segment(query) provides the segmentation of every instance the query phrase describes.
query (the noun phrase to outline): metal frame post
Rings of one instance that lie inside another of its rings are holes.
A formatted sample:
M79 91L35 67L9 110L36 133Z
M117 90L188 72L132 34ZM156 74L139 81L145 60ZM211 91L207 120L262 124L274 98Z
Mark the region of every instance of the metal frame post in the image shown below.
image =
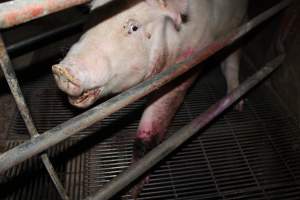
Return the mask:
M27 129L32 138L39 136L39 134L34 124L28 108L21 90L15 73L11 62L6 50L4 42L0 33L0 64L1 68L9 86L16 103L17 106L24 121ZM56 188L62 199L67 200L69 199L66 192L63 187L62 183L61 183L47 154L46 153L42 153L41 157L42 161L48 172Z

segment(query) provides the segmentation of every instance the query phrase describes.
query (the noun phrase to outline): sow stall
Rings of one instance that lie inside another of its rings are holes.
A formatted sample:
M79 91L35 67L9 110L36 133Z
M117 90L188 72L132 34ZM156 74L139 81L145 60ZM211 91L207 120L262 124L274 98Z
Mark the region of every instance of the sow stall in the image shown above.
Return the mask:
M46 59L41 55L43 51L50 55L50 46L57 41L65 40L51 49L63 48L76 40L78 34L82 33L84 24L88 15L84 6L63 10L89 1L72 1L56 0L50 1L36 0L20 1L16 0L0 3L0 26L3 30L0 42L0 62L3 73L1 85L1 112L0 161L0 199L131 199L127 189L143 174L150 173L150 181L145 187L139 199L298 199L300 195L299 174L299 147L300 143L299 114L297 76L299 59L296 55L299 44L299 29L298 2L288 1L280 1L276 4L265 1L260 7L250 4L249 11L249 22L196 53L192 57L147 81L86 111L77 110L68 105L66 98L57 88L50 72L50 67L63 53L55 51L56 55ZM205 65L215 65L227 45L231 48L244 47L242 66L241 72L243 79L255 73L237 90L225 97L224 80L217 66L207 71L199 79L189 94L169 129L168 139L136 165L129 168L133 141L139 118L145 105L144 97L207 59ZM234 111L230 106L240 98L246 99L244 111L240 112ZM281 69L275 73L272 79L256 86L281 65ZM19 109L14 109L9 94L10 90ZM36 34L28 33L29 28L33 29L38 27L42 29ZM122 2L103 1L104 7ZM45 30L42 26L48 23L54 23ZM56 23L55 19L71 19ZM60 11L52 20L53 15L45 16ZM32 63L38 57L38 64ZM257 72L259 66L266 66ZM5 84L6 80L10 89Z

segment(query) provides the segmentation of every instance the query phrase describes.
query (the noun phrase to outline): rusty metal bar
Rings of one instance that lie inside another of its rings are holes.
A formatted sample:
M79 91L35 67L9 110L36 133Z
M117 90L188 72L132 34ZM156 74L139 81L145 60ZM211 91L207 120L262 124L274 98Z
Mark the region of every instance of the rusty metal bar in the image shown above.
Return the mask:
M5 48L5 44L0 33L0 65L8 84L10 88L16 103L22 117L28 130L28 131L32 138L39 136L39 134L35 126L31 117L30 112L27 106L23 95L18 82L17 79L16 75L13 69L12 64ZM69 199L64 189L62 184L59 179L51 163L47 154L43 153L41 156L42 161L46 168L56 188L62 199L67 200Z
M90 0L10 0L12 1L5 2L0 4L0 28L8 28L20 24L27 22L40 17L48 15L52 13L60 11L71 7L89 2Z
M284 55L281 55L276 58L270 62L262 69L249 78L236 89L213 105L206 111L193 120L190 124L184 126L180 130L173 134L166 140L159 145L147 154L141 159L104 186L103 188L94 195L86 198L85 200L108 200L130 184L154 166L160 161L171 153L179 147L185 142L201 130L202 130L216 118L232 105L236 101L244 95L256 85L258 84L268 76L275 70L280 66L284 59Z
M288 6L293 0L285 0L263 13L253 19L239 28L233 31L228 35L217 40L205 48L199 51L193 56L180 63L174 65L163 72L128 90L93 108L47 131L43 134L33 138L7 151L0 155L0 173L25 160L35 155L64 140L78 132L90 126L135 101L158 89L167 83L191 69L197 64L205 60L221 49L231 44L260 24Z

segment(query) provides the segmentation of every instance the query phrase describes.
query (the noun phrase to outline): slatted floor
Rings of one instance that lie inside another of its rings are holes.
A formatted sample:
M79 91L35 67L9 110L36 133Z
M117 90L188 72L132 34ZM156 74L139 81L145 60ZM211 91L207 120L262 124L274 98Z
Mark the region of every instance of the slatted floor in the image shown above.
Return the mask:
M281 106L272 92L261 87L248 95L244 111L240 112L230 110L220 117L202 133L199 134L162 162L151 171L150 181L145 187L140 197L141 200L156 200L160 199L179 200L219 199L227 200L232 199L262 199L266 200L275 199L300 199L300 131L291 118ZM101 122L79 133L68 140L50 149L49 152L61 179L72 199L82 199L98 190L102 186L130 165L133 139L144 105L144 99L124 109ZM24 86L24 91L36 124L41 133L82 112L69 106L64 95L55 86L51 76L46 76L32 81ZM40 163L38 158L34 158L10 170L1 178L0 191L0 199L21 200L59 199L51 182ZM177 114L169 130L169 134L177 130L206 109L224 94L224 81L218 70L214 70L200 80L189 94L180 110ZM9 137L7 141L7 149L29 138L19 133L27 133L24 124L17 113L15 119L10 129ZM124 195L114 199L132 199L124 190Z

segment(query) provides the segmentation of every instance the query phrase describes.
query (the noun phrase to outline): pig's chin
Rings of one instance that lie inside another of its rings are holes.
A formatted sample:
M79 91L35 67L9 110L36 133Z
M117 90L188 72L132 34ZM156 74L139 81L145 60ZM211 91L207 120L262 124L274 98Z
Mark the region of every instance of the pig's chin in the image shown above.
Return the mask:
M82 95L74 97L75 96L69 96L69 100L70 104L71 104L76 107L81 108L86 108L91 105L100 98L101 92L101 88L97 88L95 89L91 89L86 91L82 93Z

